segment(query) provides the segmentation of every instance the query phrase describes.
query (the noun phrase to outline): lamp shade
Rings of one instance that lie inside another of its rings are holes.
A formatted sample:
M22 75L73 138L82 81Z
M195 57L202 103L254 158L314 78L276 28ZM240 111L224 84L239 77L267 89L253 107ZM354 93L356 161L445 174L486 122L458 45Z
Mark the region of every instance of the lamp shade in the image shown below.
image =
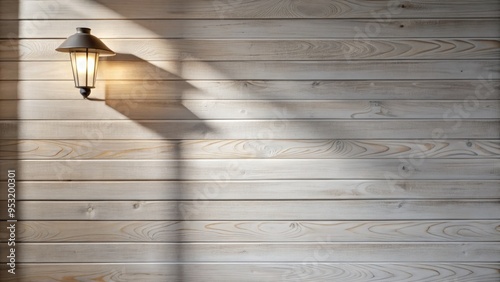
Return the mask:
M71 62L74 80L76 88L80 88L80 92L85 98L89 95L91 91L90 89L95 87L95 84L99 59L100 56L112 56L116 54L110 49L98 38L90 34L90 28L78 27L77 29L77 33L67 38L56 50L56 51L69 53Z

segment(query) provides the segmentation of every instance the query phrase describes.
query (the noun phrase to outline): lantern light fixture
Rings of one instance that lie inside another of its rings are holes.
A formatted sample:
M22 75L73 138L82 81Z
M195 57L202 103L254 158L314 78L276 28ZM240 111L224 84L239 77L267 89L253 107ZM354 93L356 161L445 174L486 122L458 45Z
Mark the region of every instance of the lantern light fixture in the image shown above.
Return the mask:
M56 51L69 53L70 57L73 75L76 88L80 88L80 93L85 99L89 96L92 88L96 87L95 86L99 56L114 56L115 52L110 49L98 38L90 34L91 29L84 27L76 27L77 32L66 39L56 50Z

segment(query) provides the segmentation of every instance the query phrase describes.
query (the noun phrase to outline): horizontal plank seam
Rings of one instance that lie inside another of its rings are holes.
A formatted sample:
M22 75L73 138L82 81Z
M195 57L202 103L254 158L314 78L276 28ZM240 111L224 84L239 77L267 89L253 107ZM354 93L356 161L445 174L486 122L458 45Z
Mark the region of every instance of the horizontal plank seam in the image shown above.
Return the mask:
M42 265L46 266L55 265L53 266L65 265L69 266L73 265L77 266L86 265L158 265L216 265L222 263L216 262L137 262L119 262L121 263L113 262L108 262L98 263L94 262L68 263L63 262L59 263L49 262L28 263L24 262L16 262L16 265L27 266L33 266ZM419 264L430 265L442 264L440 265L483 265L500 266L500 263L496 262L487 262L465 261L457 262L445 261L441 262L415 261ZM410 265L413 263L401 262L359 262L316 262L315 265L343 265L347 264L354 265L382 265L386 264L395 265ZM237 265L268 265L272 264L287 265L304 265L304 262L273 262L269 263L265 262L256 262L250 261L248 262L224 262L224 264Z
M297 21L324 20L339 21L362 20L380 21L380 19L375 17L359 17L339 18L317 17L307 17L285 18L287 17L279 18L264 18L254 17L250 18L224 17L224 19L218 18L165 18L161 17L159 18L149 17L147 18L126 18L129 22L130 20L139 21L156 21L160 20L169 21L191 21L195 20L204 21L215 21L222 22L230 20L245 21L284 21L282 20L291 21ZM396 20L405 20L409 21L414 20L420 21L431 20L463 20L467 21L482 20L500 20L500 17L447 17L434 17L424 18L420 17L412 18L398 17L397 16L391 17L391 21ZM124 21L125 19L121 18L51 18L50 21L74 21L78 20L101 21ZM19 19L0 19L0 22L13 22L15 21L38 22L45 20L35 19L17 18Z
M260 245L264 244L268 245L285 243L291 245L309 244L314 245L321 245L330 243L353 244L353 245L357 244L378 243L382 245L393 244L400 244L398 243L406 244L419 243L440 244L444 243L463 244L488 243L492 244L500 242L500 241L414 241L380 241L374 240L372 241L232 241L228 243L241 244L249 244ZM15 243L24 244L30 243L37 244L67 244L68 242L81 245L85 244L104 243L113 243L133 245L141 245L147 243L172 244L183 244L187 245L204 244L225 244L229 241L153 241L108 241L104 240L96 242L89 243L89 241L35 241L21 240L17 239ZM4 243L8 241L2 240L0 243Z
M366 58L360 59L352 58L348 58L344 60L340 60L336 59L335 60L327 59L288 59L284 58L282 59L272 59L268 60L260 59L238 60L230 59L222 59L210 61L204 60L192 60L188 59L178 60L146 60L149 62L204 62L208 63L213 62L292 62L290 61L297 62L347 62L354 61L358 62L363 61L378 62L382 61L386 62L397 61L468 61L472 60L468 58L464 59L441 59L437 58L429 59L401 58L372 59ZM0 62L21 62L25 63L36 62L67 62L67 60L61 59L54 59L52 60L0 60ZM474 58L480 60L498 60L498 56L486 56ZM138 59L136 60L109 60L106 62L142 62L142 59Z
M284 78L270 79L248 78L226 79L195 79L191 78L187 79L172 78L166 79L107 79L103 80L97 79L97 82L132 82L136 81L141 82L146 81L169 82L235 82L248 81L271 82L311 82L315 81L320 82L366 82L370 81L383 82L419 82L425 81L436 82L436 81L457 82L463 81L468 82L483 82L485 78L479 76L477 79L465 78L450 78L442 79L444 78L428 79L410 79L406 78L398 79L389 79L385 78L375 79L364 78L348 79L330 79L332 78L324 79L320 78L314 79L309 78L305 79L288 79ZM60 79L0 79L3 82L73 82L73 80L67 79L68 80ZM493 80L488 80L488 82L498 82L499 80L495 79Z
M195 220L183 219L147 219L143 220L135 219L91 219L93 220L84 219L17 219L17 222L23 222L27 221L36 222L55 222L59 223L64 222L108 222L112 221L121 223L126 222L135 222L137 221L155 223L168 221L171 222L190 222L209 221L196 219ZM413 218L383 219L383 221L394 223L393 222L409 221L413 222L446 221L499 221L500 217L498 218L487 219L481 218L467 218L463 219L457 218L429 218L431 219ZM229 223L237 221L252 222L256 223L265 221L266 222L274 222L278 223L289 222L311 222L316 223L328 221L338 221L338 219L328 220L330 219L302 219L298 220L294 219L274 219L270 220L256 219L246 219L242 220L230 219L209 219L213 221ZM348 220L341 220L348 222L366 222L373 219L350 219ZM4 218L2 221L6 221Z

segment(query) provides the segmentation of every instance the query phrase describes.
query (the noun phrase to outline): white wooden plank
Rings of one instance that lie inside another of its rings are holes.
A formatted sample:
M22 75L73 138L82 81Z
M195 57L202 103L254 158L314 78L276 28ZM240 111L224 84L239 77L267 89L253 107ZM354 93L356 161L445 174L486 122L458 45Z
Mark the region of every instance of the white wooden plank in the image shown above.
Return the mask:
M485 140L451 139L449 140L137 140L133 142L123 140L0 140L0 159L39 159L43 160L68 159L74 160L85 159L229 159L249 158L268 159L337 159L360 158L402 158L406 159L427 158L500 158L500 140Z
M500 181L496 180L395 180L391 181L383 180L301 180L231 181L219 182L215 179L208 181L74 181L17 181L20 188L16 193L17 200L186 200L282 200L318 200L341 199L486 199L493 199L500 198ZM3 190L0 194L3 200L7 199L7 191Z
M498 200L351 200L340 200L324 201L315 201L17 201L17 220L169 220L251 220L255 221L270 220L377 220L418 220L489 219L500 220L500 205ZM5 201L1 203L6 205Z
M224 182L230 180L275 180L298 179L378 179L390 181L394 180L409 179L447 180L451 179L472 180L500 180L500 162L495 159L463 159L459 161L452 159L415 159L411 160L393 159L313 159L281 160L271 159L267 160L239 159L231 161L211 159L211 160L89 160L70 161L28 160L17 161L5 160L0 162L0 167L5 170L18 167L17 180L167 180L216 180ZM0 175L0 179L6 179L7 175Z
M375 262L444 262L496 262L500 253L500 246L496 243L393 243L367 243L363 244L329 243L260 244L250 243L198 243L194 244L184 243L140 243L136 244L124 243L88 243L84 244L66 243L53 244L49 243L20 243L18 262L70 262L112 262L116 263L125 262L261 262L294 262L317 263L319 258L323 262L340 262L344 261L361 262L368 260ZM5 248L1 251L2 261L6 261Z
M10 8L14 6L19 6L19 13L15 13L10 9L2 9L1 19L38 19L43 15L56 19L122 19L126 17L137 19L144 18L170 18L177 19L206 18L306 18L377 18L389 15L394 18L437 18L460 17L496 17L500 11L499 2L492 0L458 0L451 2L438 2L422 0L416 0L409 2L396 1L388 4L384 1L371 1L353 0L302 2L270 0L263 0L243 2L231 2L227 1L213 2L198 0L183 1L179 0L149 0L147 6L132 0L116 2L112 0L88 1L80 1L76 3L62 1L38 0L2 0L2 7ZM82 10L92 11L92 13L81 13Z
M427 263L399 263L395 264L381 263L318 263L280 263L183 263L179 264L161 263L149 263L145 264L135 263L120 264L116 263L96 264L97 263L61 264L45 263L41 264L25 263L15 265L20 271L14 276L0 276L0 281L7 282L19 282L62 281L71 279L89 281L98 280L122 282L131 281L154 282L162 281L179 282L230 282L239 281L250 282L273 281L300 281L319 282L339 280L353 282L371 282L375 279L386 282L402 282L427 281L440 282L459 281L494 282L500 279L500 265L496 263L487 264L483 263ZM7 271L7 265L0 265L1 271Z
M97 87L92 90L92 97L102 99L151 100L165 99L192 100L218 99L245 100L259 99L272 100L325 100L330 99L365 100L415 100L422 99L431 100L500 99L500 81L481 77L479 80L412 80L394 81L372 80L350 81L261 81L169 81L126 81L122 80L114 81L98 82ZM1 81L0 86L0 100L10 99L53 100L61 99L82 100L81 96L71 81Z
M203 40L181 39L106 39L106 45L118 54L118 58L125 60L180 60L184 61L205 60L250 60L343 60L376 59L449 59L497 59L500 54L500 43L498 39L369 39L303 40ZM0 60L57 60L64 61L68 60L68 54L53 51L61 44L61 39L44 39L38 40L26 39L24 40L0 40L0 49L4 51L0 55ZM132 56L119 54L133 54Z
M379 242L448 241L475 242L500 240L499 221L459 221L445 221L316 221L312 222L304 221L19 221L16 225L16 242L152 242L311 242L320 240L326 242L361 242L374 241ZM8 235L5 231L0 238L6 241ZM4 229L8 226L7 222L0 223Z
M500 79L500 67L497 61L491 60L432 60L374 61L370 60L366 61L215 61L211 62L175 61L156 61L152 62L138 61L109 61L99 62L99 79L104 80L175 80L183 79L202 80L260 79L269 80L330 80L334 79L345 80L359 80L416 79L480 79L486 77L493 79ZM65 62L0 62L0 67L5 70L0 73L0 80L44 80L63 79L72 80L70 61ZM98 87L106 87L105 81L100 81Z
M436 100L432 101L410 100L376 101L328 100L305 100L299 101L277 100L244 100L240 101L228 100L195 100L191 101L169 100L136 100L132 101L116 100L107 100L103 103L93 103L86 100L75 101L71 100L20 100L3 101L0 105L0 119L57 120L63 120L69 117L74 120L113 120L128 119L141 120L224 119L331 119L426 119L457 118L500 118L500 100L473 101L472 108L467 101L459 100Z
M24 21L8 20L3 21L0 31L0 38L4 39L17 38L29 39L40 38L58 38L63 39L70 35L75 33L75 27L82 26L91 26L94 34L101 39L114 38L202 38L225 39L240 38L244 39L259 38L277 39L282 38L308 38L313 39L336 38L409 38L497 38L500 31L500 22L499 18L471 19L373 19L341 19L275 20L263 19L241 20L201 20L191 19L181 20L143 19L131 20L123 19L110 21L106 20L55 20L50 18L41 20L28 20Z
M498 139L500 135L500 128L497 120L423 120L298 120L276 119L278 120L250 120L246 121L224 120L202 120L155 121L145 120L138 122L122 120L108 121L76 121L68 120L46 121L39 120L29 121L0 121L0 139L4 140L21 139L81 139L89 140L118 139L157 139L257 139L261 140L274 139L416 139L434 139L438 140L455 139Z

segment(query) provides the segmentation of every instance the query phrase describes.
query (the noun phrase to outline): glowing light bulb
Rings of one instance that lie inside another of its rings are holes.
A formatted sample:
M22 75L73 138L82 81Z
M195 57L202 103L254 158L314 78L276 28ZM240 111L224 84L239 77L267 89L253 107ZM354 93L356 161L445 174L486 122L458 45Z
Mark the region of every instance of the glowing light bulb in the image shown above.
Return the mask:
M83 56L78 56L77 59L77 67L79 72L83 71L84 72L87 70L85 69L93 70L94 68L95 63L94 56L89 56L88 59L84 58L86 57L84 53Z
M95 83L95 73L97 69L98 58L99 58L97 53L88 52L71 52L71 59L73 67L73 73L75 77L75 86L80 88L85 87L89 88L93 88Z

